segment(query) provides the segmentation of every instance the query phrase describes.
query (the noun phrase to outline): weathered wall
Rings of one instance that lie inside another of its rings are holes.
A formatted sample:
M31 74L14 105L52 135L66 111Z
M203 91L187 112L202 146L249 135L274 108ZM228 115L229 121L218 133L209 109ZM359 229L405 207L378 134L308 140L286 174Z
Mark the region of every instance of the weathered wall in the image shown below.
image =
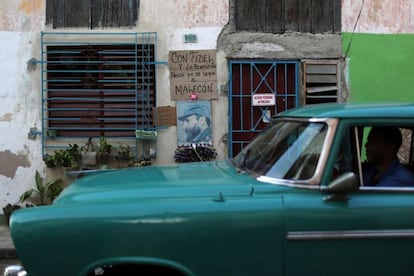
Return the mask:
M224 25L228 23L229 11L228 1L224 0L204 1L188 1L176 0L172 1L154 0L141 1L138 31L153 31L158 33L158 59L161 61L168 61L168 53L172 50L186 50L217 49L217 38L221 31ZM213 144L218 153L218 160L227 156L226 145L221 138L227 133L227 123L223 124L223 114L227 114L227 99L221 91L219 99L212 101L212 112ZM157 149L158 153L157 160L158 163L172 163L175 149L177 148L177 136L176 127L170 127L164 130L160 130L157 142ZM157 85L158 92L157 105L160 106L175 105L175 102L170 100L169 73L168 66L163 65L158 66ZM220 87L227 82L227 65L226 61L222 55L218 54L217 59L217 64L218 86ZM187 33L197 34L197 43L183 43L183 35Z
M287 32L283 34L248 32L236 32L236 17L235 13L237 2L236 0L229 0L230 8L229 24L225 26L219 38L217 47L219 51L229 58L248 58L271 59L316 59L339 58L342 56L341 47L341 36L338 34L318 34L291 32Z
M37 0L28 0L24 1L0 1L0 80L1 84L0 90L0 207L9 202L14 202L26 188L34 183L35 170L43 170L41 159L40 140L28 140L28 132L31 127L40 127L41 123L40 114L40 84L38 72L28 72L27 67L27 61L34 56L38 56L39 48L38 33L40 32L43 13L43 1Z
M395 33L413 33L414 27L414 1L410 0L364 0L342 0L342 32L352 32L361 9L362 4L364 4L356 29L356 33L380 33L384 34Z
M362 1L343 0L343 6L342 26L343 32L342 36L343 52L347 57L348 69L348 86L351 94L350 101L357 102L414 101L412 84L414 63L414 0L377 0L365 1L363 8ZM357 24L355 23L362 7L362 11ZM355 34L352 34L355 26Z
M27 70L27 61L32 58L40 59L40 31L91 31L87 29L66 29L54 30L45 25L45 0L16 0L0 2L0 78L0 146L0 206L16 202L23 191L34 185L34 174L37 169L49 179L59 176L46 169L42 160L41 151L41 140L39 136L34 140L28 139L28 132L31 127L41 128L41 78L39 67L34 71ZM138 32L158 32L158 61L167 61L169 50L210 49L215 49L218 36L222 28L228 21L228 0L214 0L210 1L192 0L185 1L179 0L142 0L140 8L139 20L136 28L125 28L107 29L103 31ZM226 146L221 139L227 131L227 124L223 124L222 114L227 114L227 99L224 95L217 100L212 101L212 111L213 143L219 154L218 159L226 156ZM177 139L175 126L159 132L157 163L171 163L177 144ZM170 101L169 74L167 65L159 65L157 79L157 106L175 105L175 102ZM221 86L227 82L226 60L218 54L218 85ZM183 43L183 37L185 33L197 34L198 42L189 44Z

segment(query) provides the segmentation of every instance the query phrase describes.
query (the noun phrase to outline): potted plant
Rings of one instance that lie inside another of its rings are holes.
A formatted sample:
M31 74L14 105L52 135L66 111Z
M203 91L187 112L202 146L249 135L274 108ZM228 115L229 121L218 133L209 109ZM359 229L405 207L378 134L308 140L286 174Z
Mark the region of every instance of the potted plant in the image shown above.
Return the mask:
M43 159L45 163L48 168L59 167L63 167L73 169L75 169L79 167L79 162L81 154L80 147L76 144L69 144L69 148L65 149L66 150L61 149L54 152L52 155L46 154Z
M9 226L10 218L12 214L14 211L22 208L22 206L18 204L10 204L10 203L3 207L3 212L5 219L6 225Z
M91 137L87 140L89 141L81 148L81 160L83 165L90 166L96 165L97 159L97 153L92 142L92 138Z
M23 203L24 202L31 197L33 193L38 194L39 205L45 205L49 203L51 204L60 193L63 189L61 185L63 182L61 178L47 182L46 183L37 170L35 176L35 188L30 189L24 192L20 197L19 202Z
M105 164L109 162L111 150L112 150L112 146L109 142L108 144L106 137L102 136L100 138L100 142L97 154L99 162Z
M120 160L129 160L131 157L131 150L129 145L127 144L122 144L118 146L118 150L117 159Z
M48 168L53 168L57 166L57 163L55 159L55 155L53 154L54 155L45 154L43 158L43 160Z
M116 158L118 161L118 166L121 167L128 167L128 164L131 158L131 153L130 146L127 144L122 144L118 146L118 153L116 157Z
M76 169L80 167L81 157L81 150L79 146L80 145L74 144L69 144L69 148L65 150L74 158L72 158L72 162L71 167Z

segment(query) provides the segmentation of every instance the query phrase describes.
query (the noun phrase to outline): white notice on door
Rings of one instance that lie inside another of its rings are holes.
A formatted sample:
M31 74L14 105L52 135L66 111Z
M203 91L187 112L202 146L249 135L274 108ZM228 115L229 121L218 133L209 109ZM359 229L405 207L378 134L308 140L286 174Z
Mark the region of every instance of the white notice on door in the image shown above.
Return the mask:
M256 94L252 95L252 105L255 106L274 106L275 104L275 95L270 93L265 93L267 94Z

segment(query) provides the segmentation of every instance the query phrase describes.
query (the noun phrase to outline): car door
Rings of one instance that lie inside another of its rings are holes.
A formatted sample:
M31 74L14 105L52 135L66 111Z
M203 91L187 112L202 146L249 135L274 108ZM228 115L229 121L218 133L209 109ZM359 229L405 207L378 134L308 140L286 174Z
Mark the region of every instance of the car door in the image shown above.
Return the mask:
M358 191L340 195L333 196L320 190L297 190L286 194L284 199L285 229L285 275L414 275L414 188L382 188L361 186ZM341 145L354 145L353 154L360 156L361 133L357 133L357 128L354 128L355 134L356 140L348 142L341 137ZM357 174L361 174L361 166L353 167ZM352 163L353 158L348 158Z
M410 191L398 191L394 190L385 191L361 191L348 195L347 199L332 201L326 200L326 196L319 191L309 191L288 195L284 198L286 223L285 234L285 275L414 275L414 193Z

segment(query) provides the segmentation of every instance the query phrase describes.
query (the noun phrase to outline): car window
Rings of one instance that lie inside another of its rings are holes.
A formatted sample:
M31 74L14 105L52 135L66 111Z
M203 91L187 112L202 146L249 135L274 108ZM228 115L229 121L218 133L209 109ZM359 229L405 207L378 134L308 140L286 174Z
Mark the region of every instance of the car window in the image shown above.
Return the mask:
M236 166L240 169L256 175L260 175L273 178L293 180L303 180L311 178L314 174L323 148L328 129L328 124L321 122L295 121L287 121L279 120L261 132L257 138L253 141L241 152L234 159Z

